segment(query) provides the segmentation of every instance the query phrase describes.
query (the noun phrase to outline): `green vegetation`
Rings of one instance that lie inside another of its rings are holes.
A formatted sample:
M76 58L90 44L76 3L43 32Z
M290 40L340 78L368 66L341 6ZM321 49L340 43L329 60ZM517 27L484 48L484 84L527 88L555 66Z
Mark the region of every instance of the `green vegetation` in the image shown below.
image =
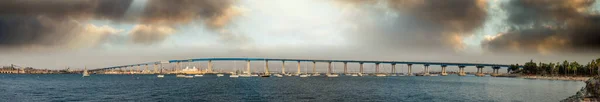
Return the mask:
M514 64L512 65L508 68L509 72L523 74L533 75L552 76L595 76L599 75L600 63L600 58L593 60L584 65L581 64L575 61L571 62L567 61L552 63L544 63L540 62L536 64L533 60L530 61L525 63L522 67L523 68L519 68L520 64Z

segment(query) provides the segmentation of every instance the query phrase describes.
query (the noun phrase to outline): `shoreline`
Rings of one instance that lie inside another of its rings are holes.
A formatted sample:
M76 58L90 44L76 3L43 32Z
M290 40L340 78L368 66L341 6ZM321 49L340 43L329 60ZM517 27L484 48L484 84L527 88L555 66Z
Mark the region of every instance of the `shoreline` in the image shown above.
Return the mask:
M566 76L531 76L523 75L521 76L516 77L519 78L527 79L544 80L554 80L571 81L586 81L590 79L592 77L582 77Z

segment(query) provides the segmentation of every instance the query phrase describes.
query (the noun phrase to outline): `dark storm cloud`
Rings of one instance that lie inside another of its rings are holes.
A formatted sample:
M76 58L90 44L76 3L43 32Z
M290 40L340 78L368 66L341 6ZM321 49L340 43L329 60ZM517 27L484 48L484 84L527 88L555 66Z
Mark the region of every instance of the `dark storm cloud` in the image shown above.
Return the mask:
M143 25L139 25L135 27L134 28L129 34L132 39L132 43L133 42L137 44L143 44L148 45L153 44L157 42L160 42L166 39L169 35L173 33L174 31L172 28L164 26L159 26Z
M184 24L200 19L210 29L220 29L230 21L231 17L236 15L237 11L232 8L232 0L152 0L148 1L143 11L137 11L142 14L125 17L134 0L2 0L0 3L0 29L2 30L0 36L0 45L17 47L22 46L36 45L40 46L61 45L69 44L68 40L90 35L83 32L76 32L81 31L90 30L85 28L87 20L106 20L114 22L133 23L139 22L139 26L147 26L151 28L159 27L163 29L170 29L169 35L163 32L153 32L147 29L135 29L130 36L134 43L148 44L151 43L161 42L173 32L173 26ZM44 22L53 22L51 23L42 23Z
M153 23L172 24L189 23L196 19L201 19L205 21L209 28L220 28L224 26L224 23L227 23L231 16L229 13L231 9L233 2L232 0L149 0L143 16L143 22Z
M369 15L370 19L357 18L353 20L358 25L356 33L352 34L352 38L358 43L362 43L370 47L375 47L407 51L405 50L417 49L417 51L456 50L460 50L464 48L462 41L463 37L471 35L473 31L481 27L486 20L487 16L486 7L486 0L399 0L377 1L346 1L342 0L342 2L357 5L368 13L361 15ZM387 14L388 10L377 10L377 7L369 7L378 4L383 4L390 10L396 12L400 16L390 17Z
M98 37L96 36L91 36L82 33L91 33L83 31L95 29L86 29L84 24L79 23L88 19L99 18L116 19L122 17L132 0L4 0L0 2L0 45L9 47L30 46L47 46L64 45L68 43L79 36Z
M514 0L502 5L508 16L507 20L511 29L509 32L504 32L499 36L489 40L483 41L483 46L489 50L495 52L502 52L508 49L513 49L508 51L535 52L535 53L558 52L595 52L600 51L600 29L596 29L600 26L600 15L590 13L588 10L592 7L595 2L594 0Z

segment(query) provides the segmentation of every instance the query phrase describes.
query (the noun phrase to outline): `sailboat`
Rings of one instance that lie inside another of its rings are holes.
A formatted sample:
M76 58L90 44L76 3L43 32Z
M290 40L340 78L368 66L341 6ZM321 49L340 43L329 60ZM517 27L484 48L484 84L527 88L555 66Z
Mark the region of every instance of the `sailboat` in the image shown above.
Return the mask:
M236 70L234 74L233 72L229 77L233 78L237 78L240 76L238 75L237 75L239 71L236 65L236 61L234 61L234 69Z
M160 74L156 76L159 78L164 78L164 75L162 73L163 69L161 64L161 68L159 73Z
M85 66L83 73L82 72L83 76L81 77L89 77L90 76L86 67Z

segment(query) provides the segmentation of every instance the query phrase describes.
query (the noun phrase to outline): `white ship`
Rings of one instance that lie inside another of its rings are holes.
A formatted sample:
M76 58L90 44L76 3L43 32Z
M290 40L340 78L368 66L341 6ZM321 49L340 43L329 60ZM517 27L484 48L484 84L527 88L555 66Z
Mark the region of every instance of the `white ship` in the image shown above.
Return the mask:
M221 77L225 75L224 74L217 74L217 77Z
M158 78L164 78L164 75L157 75Z
M283 77L283 75L279 74L274 74L274 76L279 77Z
M203 75L201 74L198 74L194 75L194 77L203 77Z
M299 75L299 77L308 77L310 76L306 74L303 74Z
M233 74L228 77L234 78L238 78L240 75Z
M374 76L381 77L385 77L387 75L383 74L377 74Z
M329 74L325 76L329 77L338 77L340 75L334 74Z

